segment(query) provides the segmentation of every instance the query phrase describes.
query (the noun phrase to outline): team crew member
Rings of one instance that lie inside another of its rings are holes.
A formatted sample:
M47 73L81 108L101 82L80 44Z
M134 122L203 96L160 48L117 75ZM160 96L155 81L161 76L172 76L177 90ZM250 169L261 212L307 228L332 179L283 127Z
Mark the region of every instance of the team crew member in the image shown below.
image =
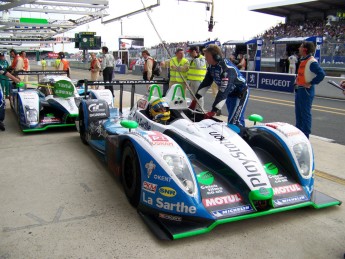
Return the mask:
M187 72L189 68L189 61L185 58L184 57L184 52L182 48L178 48L175 53L175 57L173 57L170 61L170 78L169 87L170 87L174 84L180 84L184 86L184 90L186 87L183 78L187 79Z
M10 67L13 71L17 72L25 70L24 69L24 62L22 58L19 54L17 54L16 50L12 49L10 52L10 56L13 58L12 63ZM24 76L20 76L18 77L22 80L24 80Z
M6 98L9 96L10 90L9 86L10 88L8 77L3 75L0 75L1 84L2 90ZM1 67L5 70L9 67L9 63L8 62L5 58L5 55L2 53L0 53L0 67Z
M325 77L325 73L319 65L317 60L311 55L315 50L315 45L311 42L303 42L299 48L299 55L301 56L300 63L296 80L295 85L296 85L295 106L296 123L296 127L299 129L309 138L309 134L311 133L312 117L311 110L315 92L315 85L320 83Z
M91 53L91 61L89 71L90 69L91 77L91 81L97 81L99 76L99 73L101 69L101 66L99 60L97 58L95 53Z
M245 126L244 115L245 110L249 95L249 90L247 86L245 78L241 74L237 67L229 61L222 58L222 54L220 48L216 45L210 44L205 51L205 56L206 60L209 65L205 78L200 85L196 95L198 99L205 95L213 81L217 84L219 90L216 97L211 110L205 114L205 118L210 118L214 116L218 110L220 110L225 102L228 110L228 123L243 126ZM195 109L196 104L196 100L193 100L190 106L191 109Z
M67 71L67 77L71 78L70 77L70 67L69 60L68 62L65 58L65 56L63 52L60 52L58 53L60 61L58 68L58 70L63 71Z
M26 56L26 52L24 51L22 51L20 52L20 56L23 60L24 65L23 69L24 67L24 71L30 71L30 66L28 58ZM24 78L24 82L28 82L28 75L25 75Z
M192 59L190 63L189 69L187 73L187 77L189 84L190 87L193 93L195 94L200 84L204 79L206 74L207 67L206 65L206 61L204 56L200 54L199 49L197 46L191 46L188 51ZM204 98L200 98L199 102L203 109L203 104Z
M154 60L150 55L150 54L147 50L143 50L145 51L142 51L142 57L143 57L145 61L144 62L143 79L146 80L152 80L154 76L153 73L153 68Z
M5 97L3 93L2 88L0 88L0 130L3 131L5 130L4 120L5 118L5 105L6 107ZM19 79L15 77L7 71L2 67L0 65L0 74L2 77L6 77L5 76L9 78L15 82L17 83L21 81Z
M103 57L101 65L101 70L103 73L103 78L104 82L111 82L113 79L114 61L115 61L114 56L108 53L108 48L105 46L103 46L102 49ZM112 85L110 86L105 86L105 88L110 90L113 96L113 87Z
M59 68L60 62L61 64L61 59L59 58L58 57L55 61L55 69L58 70Z
M46 69L47 64L45 59L43 58L41 61L42 70L45 71Z
M289 62L289 74L295 74L296 72L296 65L298 61L297 56L296 58L295 54L291 54L293 55L289 56L288 60Z

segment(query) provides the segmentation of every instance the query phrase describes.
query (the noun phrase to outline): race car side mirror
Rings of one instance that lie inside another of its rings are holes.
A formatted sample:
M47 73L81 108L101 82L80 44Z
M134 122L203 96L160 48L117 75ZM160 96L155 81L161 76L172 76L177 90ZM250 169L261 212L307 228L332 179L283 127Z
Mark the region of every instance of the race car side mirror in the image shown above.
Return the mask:
M138 127L138 123L136 121L128 120L122 120L120 123L121 126L125 128L128 128L129 130L130 133L132 128L133 129L134 129Z
M256 114L251 114L248 118L249 120L254 122L254 124L255 126L257 122L261 122L265 119L260 115Z

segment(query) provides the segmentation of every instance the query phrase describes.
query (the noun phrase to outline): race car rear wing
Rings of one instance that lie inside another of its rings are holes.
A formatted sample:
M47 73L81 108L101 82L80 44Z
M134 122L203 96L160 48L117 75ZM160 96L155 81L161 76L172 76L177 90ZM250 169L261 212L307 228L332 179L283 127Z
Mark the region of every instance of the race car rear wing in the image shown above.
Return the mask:
M84 80L85 88L85 92L84 90L85 97L86 99L88 90L88 85L97 86L112 86L119 85L120 87L119 106L119 110L122 114L123 102L123 96L124 86L129 85L131 86L131 98L130 105L131 103L131 108L133 108L135 99L135 91L136 85L147 85L154 84L163 85L163 87L168 87L168 81L164 80L152 80L148 81L142 80L115 80L110 82L98 81L89 81L86 79Z
M62 75L66 74L67 76L67 71L61 70L48 70L40 71L36 70L38 71L18 71L14 72L14 76L21 75L37 75L37 79L39 82L39 76L42 75Z

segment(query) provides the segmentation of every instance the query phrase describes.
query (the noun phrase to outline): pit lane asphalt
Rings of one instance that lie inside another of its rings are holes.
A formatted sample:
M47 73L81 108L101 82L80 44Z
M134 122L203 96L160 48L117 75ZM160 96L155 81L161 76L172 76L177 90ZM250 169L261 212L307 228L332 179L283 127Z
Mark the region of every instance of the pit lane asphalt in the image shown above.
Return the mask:
M0 132L0 223L0 258L254 258L342 258L345 251L344 243L345 237L344 206L316 210L311 208L306 208L219 226L207 234L171 242L162 242L155 238L126 199L120 183L112 175L89 147L82 144L76 131L72 130L55 130L34 134L20 134L16 118L7 105L6 116L6 132ZM344 152L343 146L316 139L312 139L316 155L317 164L326 172L335 171L345 173L341 162ZM316 189L344 201L345 197L345 185L316 176ZM334 152L332 161L326 158L327 154L323 150Z

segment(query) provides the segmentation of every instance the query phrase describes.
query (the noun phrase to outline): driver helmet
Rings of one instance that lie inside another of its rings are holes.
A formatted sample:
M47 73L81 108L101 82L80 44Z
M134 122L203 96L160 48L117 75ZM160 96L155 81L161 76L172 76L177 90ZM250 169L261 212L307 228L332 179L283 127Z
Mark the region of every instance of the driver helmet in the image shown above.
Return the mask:
M151 103L149 111L154 121L166 121L170 119L170 112L168 103L163 99L159 98L160 99L157 99Z

